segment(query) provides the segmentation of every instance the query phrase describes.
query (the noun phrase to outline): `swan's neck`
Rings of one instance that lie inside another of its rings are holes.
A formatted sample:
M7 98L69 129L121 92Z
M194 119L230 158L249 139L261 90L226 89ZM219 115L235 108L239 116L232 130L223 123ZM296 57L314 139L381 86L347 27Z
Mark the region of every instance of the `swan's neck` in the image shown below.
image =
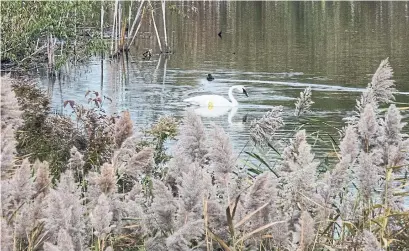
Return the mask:
M236 113L237 113L238 107L233 107L230 112L228 116L228 122L229 124L233 124L232 120Z
M238 106L238 102L236 100L233 95L233 90L235 87L233 86L229 88L229 90L228 94L232 104L232 106Z

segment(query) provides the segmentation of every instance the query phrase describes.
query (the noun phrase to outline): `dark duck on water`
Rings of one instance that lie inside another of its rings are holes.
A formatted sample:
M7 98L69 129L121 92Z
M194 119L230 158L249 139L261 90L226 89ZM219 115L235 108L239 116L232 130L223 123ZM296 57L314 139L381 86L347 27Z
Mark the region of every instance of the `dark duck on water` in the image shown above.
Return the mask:
M214 77L210 74L208 74L207 79L209 81L213 81L214 79Z

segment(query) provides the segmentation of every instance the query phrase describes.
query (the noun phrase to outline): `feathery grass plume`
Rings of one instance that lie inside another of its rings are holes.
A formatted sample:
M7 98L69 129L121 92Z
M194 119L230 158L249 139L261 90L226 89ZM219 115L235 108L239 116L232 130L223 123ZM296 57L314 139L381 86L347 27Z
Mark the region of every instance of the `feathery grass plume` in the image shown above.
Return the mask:
M115 195L118 189L117 186L117 180L114 169L111 164L105 162L100 169L100 173L96 172L89 172L87 176L88 185L86 195L86 197L89 201L88 208L93 208L97 204L97 200L100 196L103 193L111 198L116 196Z
M183 180L182 172L183 173L187 173L189 170L192 163L189 157L184 155L181 151L176 151L172 158L167 165L168 169L168 170L165 182L171 189L173 194L176 195L178 194L178 190Z
M122 115L118 121L116 121L114 130L114 134L115 142L118 148L121 147L122 143L129 137L132 136L133 132L133 125L129 111L123 111Z
M44 193L42 194L47 194L49 190L51 183L50 175L49 166L48 162L45 161L41 162L37 159L33 165L33 171L34 169L36 173L35 186L35 190L37 194Z
M179 196L177 218L177 226L181 226L185 224L202 218L203 198L208 197L211 193L213 188L210 175L206 171L200 167L198 163L192 163L191 167L187 173L182 173L182 182L179 188Z
M137 133L130 137L129 137L122 143L120 148L115 150L113 154L111 159L113 167L117 170L119 176L121 177L125 174L129 164L132 157L136 152L140 151L141 146L140 148L139 144L141 140L141 133Z
M166 239L166 244L167 250L172 251L187 251L204 248L202 239L203 239L204 230L203 225L203 220L197 220L188 222L181 227Z
M7 175L12 169L14 165L14 156L16 152L16 148L17 142L15 138L15 130L23 123L22 116L22 112L19 105L18 101L12 88L12 80L10 77L10 73L6 75L1 77L1 98L0 102L1 126L1 174L2 177L7 177Z
M7 180L1 180L1 194L3 217L8 217L24 203L30 200L34 194L34 185L31 176L30 164L28 159L24 159L22 163L20 168L17 168L12 178Z
M1 248L4 250L13 250L14 243L12 231L12 227L7 224L7 220L5 218L1 217L0 219L1 223L1 230L0 228L1 234Z
M314 103L311 98L312 96L311 88L309 87L308 87L302 92L300 92L300 96L295 104L296 108L294 113L297 117L305 113L309 112L312 104L314 104Z
M7 125L6 127L0 129L2 134L1 137L1 177L5 178L9 176L8 174L12 171L14 164L14 157L16 153L16 146L17 142L14 137L15 132L11 125Z
M149 175L152 173L154 165L154 151L152 148L146 147L134 155L133 155L128 166L126 173L130 176L137 180L139 176L144 175Z
M149 209L152 218L151 223L155 229L160 229L166 232L170 232L174 229L175 225L175 217L177 209L177 199L174 198L171 192L165 185L162 181L154 179L153 182L153 197L154 195L153 201Z
M272 221L268 215L272 212L277 210L274 203L277 199L277 179L271 172L265 171L257 177L246 195L243 203L246 211L246 215L255 211L266 203L271 203L255 215L253 219L249 222L249 230L253 230L266 224Z
M11 125L14 130L23 123L22 117L22 113L17 99L15 93L12 88L13 81L10 77L10 74L6 74L6 75L1 77L1 100L0 104L1 124L1 129L4 129L7 125Z
M14 230L15 236L25 241L27 239L28 242L32 242L35 240L41 243L41 239L47 234L40 232L42 226L42 220L44 217L44 206L43 201L45 195L41 194L32 200L26 201L18 210L15 215L14 222ZM36 239L34 232L39 232L39 234Z
M215 234L223 240L226 240L230 238L230 236L226 214L226 208L225 203L221 203L219 198L212 194L208 200L206 197L207 203L207 209L206 213L208 222L207 221L208 226L212 231ZM236 215L238 215L242 210L236 209ZM239 202L238 207L242 205Z
M60 229L58 233L58 236L57 245L53 245L53 244L49 242L45 242L44 245L44 251L71 251L78 250L80 249L75 249L75 246L71 237L67 230L63 229Z
M386 163L385 164L389 167L401 167L399 168L394 170L394 171L397 175L399 173L403 175L406 171L407 173L409 169L408 165L409 163L409 151L406 149L409 149L409 139L406 139L406 140L399 142L398 145L389 145L387 150L386 153L387 157L385 159Z
M282 118L283 108L282 106L278 106L273 108L265 114L264 114L262 118L258 120L252 120L250 128L250 136L254 144L262 146L267 144L273 140L276 131L285 125Z
M218 126L214 125L214 129L212 131L210 135L211 139L208 144L209 151L208 156L210 159L210 166L216 177L216 179L220 178L222 179L227 174L232 173L235 167L236 163L236 158L233 154L233 148L230 141L228 136L225 132L223 128Z
M371 83L368 84L368 87L372 89L375 97L378 103L388 103L394 100L393 92L395 92L394 83L395 81L390 79L393 77L393 70L389 63L389 58L384 59L386 60L382 60L378 68L372 78Z
M50 238L50 242L56 243L58 238L58 233L60 229L66 229L69 234L72 238L75 250L83 250L84 245L88 242L90 236L87 235L88 227L88 220L85 216L86 209L81 198L81 191L77 183L75 183L72 172L69 170L61 175L60 181L54 189L51 189L45 200L46 207L44 210L45 231L48 231Z
M401 122L402 117L399 110L394 104L391 104L388 109L385 115L385 119L381 121L381 125L384 133L382 143L383 143L384 153L383 159L384 163L387 167L402 167L400 168L395 168L393 171L395 175L402 175L409 170L408 166L409 160L409 136L402 133L402 129L407 123Z
M77 172L81 172L83 171L83 167L85 163L85 162L83 159L83 155L79 152L75 146L73 146L70 150L70 158L68 161L68 167L72 170Z
M359 145L358 136L356 132L356 130L352 125L348 125L346 129L345 134L343 138L340 143L340 157L348 163L352 163L355 159L357 156L359 152Z
M115 176L115 171L111 164L106 163L105 162L101 168L101 172L100 174L96 179L96 183L102 193L109 194L115 193L117 189L116 182L117 184L116 174Z
M292 234L292 243L296 245L297 246L296 250L308 250L308 246L314 241L315 235L315 229L314 227L315 223L309 212L305 211L302 211L298 221L295 225L295 230Z
M366 106L371 105L376 113L378 113L378 108L380 104L384 103L388 103L394 99L393 92L397 90L394 87L394 80L391 79L393 75L393 71L389 63L388 58L387 58L381 62L377 70L373 76L371 82L367 86L365 90L360 97L361 98L356 100L356 108L357 110L354 115L350 117L344 118L349 124L356 125L360 117L363 113Z
M108 201L108 197L103 193L99 196L97 204L93 210L90 215L90 220L92 228L93 226L95 236L101 241L103 241L111 231L112 227L111 222L113 217L113 213L110 209L110 202Z
M305 129L297 132L294 139L292 139L290 145L285 148L282 154L283 162L282 162L280 183L282 184L282 190L279 191L279 198L278 203L282 210L284 219L289 219L288 226L289 231L295 233L297 232L297 223L301 216L300 209L305 210L312 210L316 213L316 205L315 201L322 200L316 192L316 172L319 162L314 161L314 155L311 151L311 147L306 140L306 136Z
M115 226L112 230L113 233L119 235L126 235L131 237L136 241L142 241L148 232L148 230L146 226L148 221L146 211L145 213L147 199L143 192L141 184L135 183L131 190L125 194L123 200L116 199L116 197L114 201L116 205L113 211L114 213L113 218ZM123 220L125 219L134 219L132 220Z
M351 174L349 169L350 165L350 155L347 155L347 157L343 157L335 166L333 170L325 172L322 179L318 181L317 186L318 191L320 195L324 200L325 204L330 205L335 203L335 196L342 191L343 188L347 187L351 179Z
M357 185L360 192L366 199L370 198L374 190L374 189L378 187L378 182L380 178L379 174L380 172L377 162L379 162L378 156L373 153L368 153L364 151L361 151L359 157L359 164L354 167L356 168L355 172L357 180Z
M334 198L342 189L346 187L351 179L351 173L349 167L354 164L359 153L359 145L358 136L355 129L352 125L348 125L345 131L345 134L340 143L340 161L335 165L334 169L326 172L323 176L321 180L317 183L318 187L318 191L321 196L326 204L329 205L332 203L335 203Z
M209 160L210 170L212 177L212 182L215 184L214 189L215 195L222 201L220 202L229 204L231 199L236 198L243 185L243 178L239 176L244 172L236 168L237 156L233 152L233 148L229 138L222 127L214 125L213 129L210 133L210 139L208 142L208 146L209 152L207 156Z
M366 106L361 114L360 118L357 125L358 127L358 132L361 142L362 146L366 151L366 152L370 151L373 147L377 145L378 136L380 135L379 126L377 121L377 117L373 106L369 104Z
M306 140L306 134L305 129L297 132L294 139L292 139L290 145L285 148L282 155L283 160L282 165L282 171L286 173L286 177L291 184L292 184L294 189L299 190L310 191L314 187L316 175L316 169L319 163L318 161L314 161L314 155L311 151L311 147Z
M388 109L387 114L386 112L385 119L383 125L385 129L385 137L388 144L393 145L400 144L398 143L402 140L403 136L408 136L401 133L402 129L407 123L405 123L401 122L402 118L402 117L398 108L396 108L395 104L391 104Z
M205 157L207 153L206 138L205 130L200 117L191 109L188 109L184 118L183 123L180 127L178 141L174 148L174 154L180 153L187 156L192 162L198 162L201 166L205 164Z
M166 241L165 237L161 236L157 236L148 238L147 239L145 242L145 250L156 251L160 251L167 250L166 245Z
M395 81L391 79L393 75L393 71L389 63L388 57L384 60L382 60L378 68L373 76L371 81L362 95L360 101L357 100L357 107L358 111L362 113L363 109L369 104L372 104L377 111L379 104L385 103L389 103L395 99L393 92L397 91L394 87L394 83Z

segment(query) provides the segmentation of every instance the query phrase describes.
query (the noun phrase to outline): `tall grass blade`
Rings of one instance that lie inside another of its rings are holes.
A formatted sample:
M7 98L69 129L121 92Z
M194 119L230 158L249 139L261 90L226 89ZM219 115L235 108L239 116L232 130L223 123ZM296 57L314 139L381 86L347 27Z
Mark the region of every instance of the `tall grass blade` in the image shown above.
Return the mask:
M256 229L249 233L245 235L236 241L235 245L237 245L241 242L246 240L252 236L253 235L270 227L277 224L284 223L287 221L278 221L276 222L272 222Z
M259 207L259 208L252 212L247 215L234 226L236 228L237 228L243 224L256 214L258 212L264 208L270 203L268 202L263 205Z

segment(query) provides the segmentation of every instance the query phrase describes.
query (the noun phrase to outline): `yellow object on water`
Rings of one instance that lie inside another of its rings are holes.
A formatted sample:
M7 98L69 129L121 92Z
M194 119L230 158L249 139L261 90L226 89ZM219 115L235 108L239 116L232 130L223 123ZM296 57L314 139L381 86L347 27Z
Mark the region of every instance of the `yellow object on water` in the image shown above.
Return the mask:
M214 105L213 101L208 101L208 110L213 110L214 106Z

